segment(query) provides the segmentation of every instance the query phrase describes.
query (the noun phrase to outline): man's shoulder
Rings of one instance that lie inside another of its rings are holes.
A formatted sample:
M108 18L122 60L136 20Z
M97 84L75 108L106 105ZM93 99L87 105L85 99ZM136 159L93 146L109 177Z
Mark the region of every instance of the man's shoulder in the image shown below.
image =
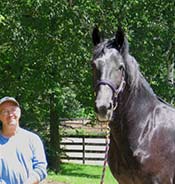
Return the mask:
M19 135L26 138L28 138L32 139L30 138L35 139L40 139L38 135L35 133L29 130L23 128L19 128Z

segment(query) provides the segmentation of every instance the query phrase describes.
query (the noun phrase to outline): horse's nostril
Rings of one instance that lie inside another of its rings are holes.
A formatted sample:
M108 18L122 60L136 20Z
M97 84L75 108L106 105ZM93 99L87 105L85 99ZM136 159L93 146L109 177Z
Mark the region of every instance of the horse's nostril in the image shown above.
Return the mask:
M104 106L100 106L98 109L98 112L101 114L106 114L107 112L107 107L103 105Z

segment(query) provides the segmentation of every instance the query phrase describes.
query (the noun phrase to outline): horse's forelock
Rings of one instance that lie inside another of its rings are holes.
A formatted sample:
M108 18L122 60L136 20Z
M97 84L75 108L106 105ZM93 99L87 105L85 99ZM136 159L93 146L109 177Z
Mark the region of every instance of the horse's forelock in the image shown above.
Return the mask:
M109 42L109 40L104 40L106 41L102 42L95 47L94 50L94 59L96 59L103 56L105 53L105 49L108 48Z
M139 76L140 74L139 70L139 66L137 62L134 57L132 57L129 53L129 45L127 39L125 38L121 49L119 53L120 53L123 58L126 69L126 74L128 79L128 83L131 85L137 85L138 83ZM115 38L111 38L113 39L107 39L99 44L94 48L94 58L92 59L96 60L96 59L101 57L106 53L105 50L114 48L115 49L116 49L116 45Z
M116 42L115 38L111 38L113 39L107 39L99 44L94 48L94 57L95 59L102 56L102 55L106 53L104 51L106 47L108 49L115 48L117 50ZM119 52L120 52L120 53L124 58L129 52L129 46L128 42L126 38L124 38L124 42Z

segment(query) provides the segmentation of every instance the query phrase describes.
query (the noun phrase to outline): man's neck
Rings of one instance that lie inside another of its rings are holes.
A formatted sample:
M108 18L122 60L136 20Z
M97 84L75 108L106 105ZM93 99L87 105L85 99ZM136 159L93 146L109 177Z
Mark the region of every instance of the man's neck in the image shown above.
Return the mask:
M13 136L18 132L19 126L14 127L9 129L5 129L3 126L2 129L1 133L4 137L8 137L9 138Z

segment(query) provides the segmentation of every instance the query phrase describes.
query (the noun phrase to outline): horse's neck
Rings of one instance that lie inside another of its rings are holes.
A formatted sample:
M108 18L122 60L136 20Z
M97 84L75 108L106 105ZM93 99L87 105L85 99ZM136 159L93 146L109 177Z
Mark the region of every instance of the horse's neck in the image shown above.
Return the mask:
M133 113L135 112L139 117L139 115L143 116L142 113L146 109L153 105L155 99L157 98L155 94L152 89L148 83L143 77L141 74L140 77L138 81L137 80L137 85L132 87L131 85L131 92L128 97L129 104L130 108L128 112L129 113ZM141 109L141 108L144 108L142 112Z
M138 80L137 79L137 83L134 87L134 85L131 86L128 84L125 89L123 95L122 93L119 100L119 104L118 108L114 114L115 119L117 119L114 121L117 121L119 115L120 117L120 119L125 119L122 121L125 121L127 123L134 123L138 124L140 119L146 116L146 112L150 111L153 107L154 108L157 98L152 89L148 83L143 77L140 73L140 76ZM116 113L116 117L115 118L115 113Z
M148 113L153 111L154 108L157 101L157 98L154 93L145 79L141 77L138 81L138 85L134 87L127 85L125 89L123 94L120 97L119 105L115 112L114 113L114 118L112 122L111 123L111 129L113 136L116 140L120 146L118 146L122 149L126 149L125 148L121 148L124 142L125 142L125 146L124 147L129 144L130 144L129 148L130 147L134 149L137 144L137 141L139 138L141 131L140 127L142 127L141 123L142 124L148 115Z

